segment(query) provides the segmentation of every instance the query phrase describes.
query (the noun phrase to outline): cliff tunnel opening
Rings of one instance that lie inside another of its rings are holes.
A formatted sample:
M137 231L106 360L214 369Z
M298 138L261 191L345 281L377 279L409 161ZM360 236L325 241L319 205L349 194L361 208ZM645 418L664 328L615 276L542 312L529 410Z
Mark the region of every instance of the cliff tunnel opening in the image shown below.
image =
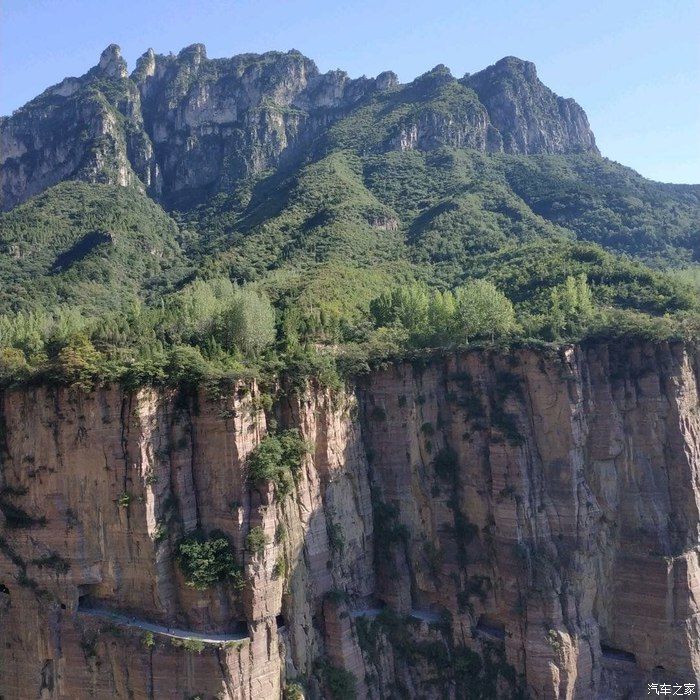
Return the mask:
M93 608L95 605L95 600L93 596L95 586L83 584L84 585L78 585L78 593L77 610L83 610Z
M603 642L601 642L601 653L603 660L614 661L636 664L636 656L631 652L617 648Z
M231 628L231 634L250 636L250 629L247 620L240 620L235 622L234 622Z
M286 623L284 615L280 614L276 616L276 624L278 631L285 628L286 627Z
M475 628L476 636L486 639L501 641L505 640L506 631L505 630L505 625L499 621L487 615L481 615Z

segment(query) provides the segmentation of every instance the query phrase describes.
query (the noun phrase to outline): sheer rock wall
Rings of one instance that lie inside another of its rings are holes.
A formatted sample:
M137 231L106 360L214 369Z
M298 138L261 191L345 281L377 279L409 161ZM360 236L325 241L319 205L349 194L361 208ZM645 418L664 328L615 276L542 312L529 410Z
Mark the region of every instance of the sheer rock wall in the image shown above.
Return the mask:
M681 345L636 343L628 346L600 344L551 352L519 349L509 354L476 351L393 365L360 380L351 392L334 394L311 385L301 396L279 389L266 416L258 386L240 384L218 397L147 388L131 395L113 387L88 394L48 388L6 391L2 398L2 465L0 473L0 697L41 698L279 698L286 683L303 680L308 698L331 697L327 680L341 668L354 674L358 697L464 697L477 687L494 697L578 698L619 697L648 681L696 682L700 672L698 613L700 570L698 559L700 433L697 350ZM239 596L224 584L199 592L185 585L173 552L178 539L197 528L225 533L245 571L246 586ZM281 500L271 487L248 487L244 460L274 422L298 429L309 446L293 495ZM133 620L213 634L241 632L245 639L191 649L155 633L153 645L139 628L82 613L91 606L112 610ZM268 535L263 554L246 552L246 534L257 525Z

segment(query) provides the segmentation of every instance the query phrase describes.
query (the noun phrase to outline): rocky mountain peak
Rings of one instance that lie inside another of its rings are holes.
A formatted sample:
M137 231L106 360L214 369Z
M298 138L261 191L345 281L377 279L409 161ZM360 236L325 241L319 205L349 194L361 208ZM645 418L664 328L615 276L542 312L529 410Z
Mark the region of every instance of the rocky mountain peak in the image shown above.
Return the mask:
M156 56L155 51L150 47L142 56L137 59L136 67L130 78L136 82L138 82L146 78L151 77L155 74L156 64Z
M392 71L385 71L376 76L376 80L377 90L382 91L387 90L395 87L399 84L398 77L396 73Z
M538 80L537 72L535 64L529 61L513 56L507 56L496 62L491 68L491 73L496 74L516 76L526 81L533 82Z
M437 64L434 68L417 77L413 82L415 84L425 83L429 82L433 84L444 84L453 81L454 78L449 68L443 64Z
M197 67L204 61L207 60L206 46L201 43L196 43L182 49L177 56L180 61L189 63Z
M472 88L487 109L491 123L501 134L503 151L522 154L543 153L598 152L585 112L575 101L559 97L539 80L535 64L510 55L479 72L463 79L464 84Z
M374 78L351 79L342 69L321 73L314 62L296 50L209 59L204 44L198 43L183 48L177 55L158 55L151 49L141 56L129 80L126 64L116 43L103 50L98 64L82 77L65 79L0 124L2 208L7 209L63 179L77 179L142 186L167 206L184 206L258 172L273 169L300 157L334 122L345 119L379 93L400 87L395 73L387 71ZM391 148L431 150L443 146L520 154L598 152L585 113L574 101L558 97L538 79L535 64L510 56L481 71L457 80L443 63L401 88L401 103L413 105L404 120L377 148ZM94 82L99 91L104 78L123 82L100 99L82 88Z
M128 75L127 66L126 61L122 58L120 46L111 43L102 53L98 64L95 71L104 77L125 79Z

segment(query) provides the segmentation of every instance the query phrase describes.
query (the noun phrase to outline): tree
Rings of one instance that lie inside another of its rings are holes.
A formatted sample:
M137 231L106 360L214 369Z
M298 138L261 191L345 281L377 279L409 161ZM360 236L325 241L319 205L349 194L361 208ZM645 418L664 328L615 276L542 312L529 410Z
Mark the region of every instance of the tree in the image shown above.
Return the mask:
M449 291L444 292L436 291L431 298L428 311L428 318L430 341L432 345L441 346L451 342L451 329L453 325L457 309L454 295Z
M239 349L243 354L256 357L275 340L275 316L273 307L267 297L252 290L242 289L235 297L230 305L221 315L219 323L219 334L222 345L229 350L235 348Z
M214 533L208 538L201 532L195 532L182 540L178 546L177 557L187 585L199 590L204 590L221 581L230 581L235 589L239 590L243 587L244 581L241 569L236 563L231 545L226 536L220 533Z
M456 311L454 316L453 335L456 342L468 342L469 337L482 337L489 336L493 339L497 336L502 336L515 328L515 310L509 299L490 282L485 280L473 280L455 290L455 301Z
M209 374L209 367L205 359L198 348L182 345L175 345L169 353L169 361L167 367L167 376L172 379L190 384L195 385Z
M57 381L88 390L92 387L95 379L98 375L103 364L104 356L96 350L89 338L83 334L79 334L70 338L57 352L53 362L52 377Z
M248 479L251 485L272 481L275 485L277 493L282 498L291 492L294 483L301 469L302 461L307 449L305 443L296 430L292 429L276 434L269 434L252 450L247 459Z
M0 380L11 381L20 381L28 375L29 368L24 354L21 349L14 348L2 347L0 350Z
M414 284L398 287L389 292L384 293L370 304L370 310L378 326L403 327L409 333L409 344L416 346L422 346L430 333L429 311L431 302L430 290L423 284L414 283Z
M551 295L551 304L549 314L549 326L554 337L578 335L588 326L595 312L595 306L591 290L588 284L586 275L582 274L575 276L568 276L563 284L553 288Z

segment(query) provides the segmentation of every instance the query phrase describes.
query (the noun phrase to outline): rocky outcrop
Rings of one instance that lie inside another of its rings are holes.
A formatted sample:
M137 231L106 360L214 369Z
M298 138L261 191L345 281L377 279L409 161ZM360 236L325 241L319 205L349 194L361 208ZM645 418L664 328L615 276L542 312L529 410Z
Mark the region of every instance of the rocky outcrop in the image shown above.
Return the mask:
M321 75L314 63L297 51L242 55L227 59L208 60L203 44L197 44L182 50L177 56L160 56L148 51L139 61L132 77L142 96L145 118L163 177L164 198L172 204L234 184L241 179L284 164L298 155L317 133L347 112L357 102L379 89L386 89L396 78L384 73L376 79L351 80L344 71L333 71Z
M184 49L176 56L145 52L130 77L117 45L106 48L97 65L81 78L67 78L0 122L0 188L4 210L64 179L137 186L168 207L184 208L224 189L229 191L242 179L297 162L311 151L312 144L332 126L378 95L399 93L399 99L411 104L410 113L382 148L431 150L443 146L509 153L598 153L584 111L573 101L557 97L537 79L533 64L509 58L459 83L443 65L405 86L398 86L396 75L388 71L374 78L351 79L341 70L321 74L314 63L297 51L239 55L229 59L208 59L203 45L197 44ZM448 83L450 95L435 102L425 102L424 90L432 91Z
M513 57L506 57L486 69L464 79L464 83L473 89L487 109L490 121L498 133L493 138L499 142L500 149L507 153L522 154L548 153L553 154L576 153L598 153L594 137L583 109L573 100L557 96L538 79L535 64Z
M5 210L64 178L140 186L167 205L188 204L246 177L279 166L306 146L314 135L344 114L351 106L375 90L389 88L397 78L386 72L377 78L352 80L342 70L320 74L314 63L296 51L241 55L230 59L208 60L204 47L199 44L183 49L177 56L156 55L151 49L140 58L130 78L118 47L112 45L103 52L98 65L80 78L67 78L1 122L2 205Z
M98 65L81 78L69 78L46 91L9 117L0 120L0 196L5 210L63 180L74 179L125 186L152 187L158 175L150 139L144 131L138 89L126 78L126 65L117 46L112 45L103 52Z
M115 388L84 394L45 388L8 391L3 395L0 548L0 694L9 697L172 697L279 698L284 686L298 681L310 698L333 697L331 689L354 683L358 697L460 698L477 691L484 697L605 698L644 694L644 682L697 683L700 676L698 555L700 432L697 349L681 345L639 343L628 346L600 344L554 351L468 352L391 365L360 382L352 392L331 393L311 385L300 394L276 389L272 408L254 384L240 384L214 394L145 389L131 395ZM240 595L224 583L200 592L186 586L174 555L181 536L196 530L224 533L245 571L245 585ZM291 496L281 498L272 485L251 486L246 479L245 458L273 426L297 428L309 446ZM244 640L199 646L155 634L152 640L138 631L138 620L213 635L240 633ZM131 616L131 626L83 613L87 605ZM245 540L253 528L265 534L263 547L250 552Z
M404 112L408 107L408 114L399 120L398 128L384 147L395 150L417 150L430 151L442 147L475 149L484 152L502 149L496 133L489 121L488 113L473 91L457 82L445 65L438 65L406 86L396 97L399 101L399 109Z

